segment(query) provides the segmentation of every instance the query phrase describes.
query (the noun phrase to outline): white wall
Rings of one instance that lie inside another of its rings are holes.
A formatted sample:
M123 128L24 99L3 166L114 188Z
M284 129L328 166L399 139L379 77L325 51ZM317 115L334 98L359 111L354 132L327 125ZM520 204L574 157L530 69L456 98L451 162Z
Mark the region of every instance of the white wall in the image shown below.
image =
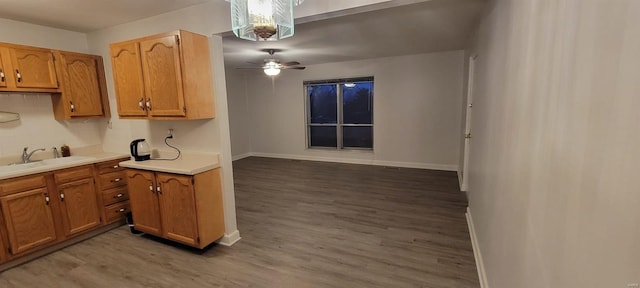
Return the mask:
M238 235L235 213L235 201L233 183L233 173L231 161L231 150L224 67L224 62L222 52L222 38L211 34L227 27L221 22L229 17L228 4L211 1L206 4L191 7L89 33L87 37L90 50L94 53L101 55L105 58L105 70L110 101L113 115L117 115L117 111L109 50L109 44L117 42L179 29L186 30L204 35L210 36L210 42L216 110L216 119L210 120L173 121L124 120L112 118L112 128L102 129L104 150L127 152L130 141L137 138L147 138L153 148L168 150L163 141L169 128L174 129L174 138L171 142L185 152L195 152L216 153L220 155L223 181L223 195L225 219L225 237L222 242L233 242Z
M273 82L260 71L246 74L246 95L249 99L249 114L232 114L232 119L239 117L250 117L251 124L238 129L250 129L252 151L258 155L385 165L456 170L458 162L460 115L461 111L463 70L464 60L462 51L393 57L307 66L306 70L284 70ZM374 151L331 151L306 148L305 112L303 81L349 77L374 76ZM241 89L234 89L229 98L238 98L231 103L241 103L244 96ZM233 151L245 151L245 148L238 148ZM232 124L241 122L232 120ZM241 144L233 143L234 147Z
M50 151L51 147L59 147L64 144L69 145L73 152L73 147L89 146L101 143L100 127L105 126L105 120L85 120L55 121L50 94L42 93L36 94L0 93L0 110L21 113L21 120L17 122L0 123L0 156L17 156L21 154L23 147L28 146L32 148L46 148ZM0 18L0 41L10 43L79 52L88 52L85 34L9 20Z
M85 53L88 51L86 34L75 32L38 25L6 19L0 18L0 42L33 46L47 48Z
M520 1L498 0L492 2L489 13L482 22L473 52L478 54L477 84L474 105L470 184L470 208L490 288L517 287L521 288L562 287L627 287L628 283L640 283L640 201L638 167L640 160L639 142L640 72L640 0L566 0Z
M231 133L232 154L235 159L247 156L252 152L251 139L252 116L249 110L249 98L247 94L248 86L248 78L245 74L234 69L226 69L227 89L228 96Z

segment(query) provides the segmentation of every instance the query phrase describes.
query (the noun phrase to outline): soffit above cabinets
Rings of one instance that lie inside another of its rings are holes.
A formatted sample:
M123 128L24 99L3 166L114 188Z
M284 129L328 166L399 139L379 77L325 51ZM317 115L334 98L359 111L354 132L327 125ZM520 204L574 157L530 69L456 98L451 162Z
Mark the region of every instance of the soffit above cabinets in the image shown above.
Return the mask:
M31 0L0 0L0 18L8 19L79 32L88 32L149 17L194 5L215 0L91 0L59 0L53 1Z

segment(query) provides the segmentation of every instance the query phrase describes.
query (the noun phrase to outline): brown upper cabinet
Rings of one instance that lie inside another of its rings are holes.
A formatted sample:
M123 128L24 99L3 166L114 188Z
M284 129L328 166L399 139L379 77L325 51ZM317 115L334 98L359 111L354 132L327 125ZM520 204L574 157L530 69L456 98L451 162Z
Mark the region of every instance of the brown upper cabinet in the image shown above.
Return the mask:
M198 119L210 119L215 118L215 112L209 44L206 36L181 30L117 43L110 44L110 52L119 113L120 118L137 119L179 120Z
M66 119L97 117L108 117L110 115L102 57L93 55L82 54L70 52L56 51L55 54L57 59L56 63L57 73L61 79L60 89L62 93L53 95L52 99L55 118L59 120Z
M103 62L100 56L61 51L6 43L0 43L0 92L51 93L52 97L54 116L57 120L96 117L110 117Z
M0 53L2 60L1 66L0 83L1 91L32 92L58 92L58 81L55 69L53 51L48 49L9 44L0 44Z

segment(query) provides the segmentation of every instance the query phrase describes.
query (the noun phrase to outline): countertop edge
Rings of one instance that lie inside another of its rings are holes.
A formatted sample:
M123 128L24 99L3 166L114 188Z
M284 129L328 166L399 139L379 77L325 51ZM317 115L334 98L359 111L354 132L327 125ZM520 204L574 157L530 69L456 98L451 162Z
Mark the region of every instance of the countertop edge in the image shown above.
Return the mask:
M73 155L80 156L84 156L93 157L93 159L88 159L76 162L60 164L61 165L55 165L39 167L35 169L31 170L27 170L17 171L12 173L8 173L4 175L0 175L0 181L15 178L44 173L76 167L115 160L123 158L127 158L131 155L122 153L102 152L98 153L76 154Z

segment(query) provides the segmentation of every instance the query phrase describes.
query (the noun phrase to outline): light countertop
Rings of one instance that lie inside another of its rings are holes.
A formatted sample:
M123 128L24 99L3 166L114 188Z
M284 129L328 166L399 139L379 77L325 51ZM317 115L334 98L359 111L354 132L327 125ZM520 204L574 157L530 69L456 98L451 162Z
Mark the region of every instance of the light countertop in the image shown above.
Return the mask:
M2 167L6 170L0 170L0 180L29 175L48 172L56 170L103 162L113 160L130 157L128 154L108 152L89 152L87 153L80 153L74 154L69 158L58 158L61 162L52 161L52 164L45 164L48 160L32 162L23 166L19 165Z
M171 161L165 160L155 160L153 159L145 161L136 161L132 160L121 162L120 166L128 168L154 171L188 175L194 175L220 167L219 158L217 154L183 153L179 159Z

